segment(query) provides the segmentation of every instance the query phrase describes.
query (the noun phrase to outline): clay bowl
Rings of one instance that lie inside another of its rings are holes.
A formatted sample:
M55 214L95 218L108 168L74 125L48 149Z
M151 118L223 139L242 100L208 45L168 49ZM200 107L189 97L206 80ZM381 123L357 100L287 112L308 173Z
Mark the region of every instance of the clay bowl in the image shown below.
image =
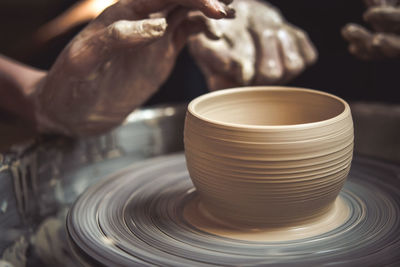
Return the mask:
M349 105L343 100L331 94L309 89L273 86L275 87L253 87L230 89L213 92L194 99L189 105L186 117L184 135L185 154L190 175L205 208L211 215L218 219L246 226L259 226L297 224L302 221L313 220L329 211L332 207L345 181L351 164L353 148L353 124Z

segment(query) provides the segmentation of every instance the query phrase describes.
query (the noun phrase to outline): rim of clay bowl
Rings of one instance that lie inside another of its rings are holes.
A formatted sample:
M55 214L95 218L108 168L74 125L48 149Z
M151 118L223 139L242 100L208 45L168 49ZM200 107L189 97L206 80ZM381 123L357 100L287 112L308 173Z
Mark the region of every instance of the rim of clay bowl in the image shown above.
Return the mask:
M188 106L188 110L192 115L201 120L212 124L217 125L240 129L263 130L280 130L284 129L309 128L323 126L331 124L346 118L350 112L350 106L346 101L339 97L329 93L313 89L285 86L248 86L246 87L241 87L224 89L212 92L199 96L191 101ZM217 96L230 94L240 92L253 91L279 91L281 90L301 92L306 92L329 97L336 100L341 103L344 107L343 111L339 114L331 118L314 122L297 124L279 125L262 125L242 124L226 122L211 119L196 112L196 105L206 100Z

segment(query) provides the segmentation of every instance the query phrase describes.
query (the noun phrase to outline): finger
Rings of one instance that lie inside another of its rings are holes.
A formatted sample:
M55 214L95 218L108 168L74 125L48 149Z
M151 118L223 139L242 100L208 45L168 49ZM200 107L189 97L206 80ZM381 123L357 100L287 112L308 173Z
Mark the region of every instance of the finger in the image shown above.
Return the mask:
M203 46L197 46L201 43L197 41L197 45L193 45L193 41L189 47L192 55L198 55L194 57L196 62L205 78L208 88L211 91L235 87L244 85L239 82L235 79L235 76L240 78L242 74L236 75L241 70L237 69L241 66L239 64L230 62L228 58L222 54L215 51L209 50Z
M199 11L193 11L189 12L188 17L190 20L197 21L201 21L207 28L208 29L204 32L208 38L212 40L216 40L220 39L224 35L220 28L218 25L219 21L217 20L211 19L207 17Z
M243 65L232 55L226 42L222 40L216 41L208 41L205 36L197 36L190 39L189 46L190 51L205 77L210 90L214 90L241 85L244 85L245 81L243 81L244 74L243 71Z
M291 79L296 76L304 69L305 65L304 61L300 54L296 41L292 35L285 29L278 30L277 35L280 44L281 56L282 57L285 69L285 79L287 80Z
M71 43L66 50L72 64L71 65L75 67L77 72L87 73L87 72L107 59L109 55L113 53L114 50L126 47L130 47L138 45L143 45L153 41L163 36L167 26L165 19L160 18L158 19L150 19L138 21L117 21L105 28L99 30L91 35L85 35L79 36L75 41Z
M163 36L167 28L167 23L165 18L156 18L152 19L148 19L135 21L120 20L110 25L105 29L107 41L110 41L113 46L119 47L123 46L142 45L153 41Z
M351 54L362 60L369 60L376 59L377 57L372 51L371 49L364 46L360 46L356 44L352 44L351 42L348 49Z
M224 3L228 3L231 1L205 0L121 0L121 2L125 7L130 8L136 11L137 13L146 15L164 10L167 6L177 4L181 5L185 7L197 9L202 11L208 17L216 19L234 17L234 9L228 6Z
M237 71L230 72L228 68L235 68L235 66L229 66L224 58L223 60L220 55L214 54L214 56L208 56L206 61L203 57L195 57L196 62L205 78L207 85L209 90L212 91L240 86L244 85L235 79L235 74L232 73L237 73ZM197 49L195 53L191 48L191 54L197 53ZM211 50L211 53L205 52L209 55L212 55L213 53ZM236 67L239 67L236 63ZM222 71L225 70L226 72Z
M395 35L388 34L378 33L379 34L371 35L368 41L368 46L359 46L355 44L351 44L349 48L350 52L359 58L364 60L368 60L388 58L400 58L400 37Z
M224 18L233 18L235 15L235 10L227 5L223 2L218 0L171 0L178 3L181 5L191 8L197 9L201 11L207 16L211 18L217 19ZM227 3L230 1L224 1Z
M383 58L388 57L398 57L400 44L399 37L395 35L379 33L374 35L372 34L362 27L357 25L347 25L343 30L343 34L346 39L350 41L349 52L362 59L366 60Z
M372 37L371 33L364 28L356 24L347 24L342 30L342 36L349 42L350 42L349 48L349 52L354 55L355 55L360 58L364 59L368 59L369 57L370 45L371 37Z
M106 26L110 25L116 21L121 20L139 20L148 18L148 16L139 15L132 10L133 9L128 8L120 2L116 2L114 5L110 6L103 11L100 15L87 26L87 28L93 29L95 31L101 28L108 27Z
M217 40L221 37L216 34L212 27L209 27L209 23L210 19L206 18L205 16L198 12L193 12L186 8L177 8L168 15L168 31L173 33L172 35L174 44L177 50L182 49L187 42L188 38L192 35L197 34L202 32L209 38L213 40Z
M347 24L342 30L342 35L345 39L351 43L355 44L358 46L366 46L369 41L371 38L371 33L361 26L356 24Z
M296 35L299 49L305 61L306 65L309 65L314 64L318 57L318 53L308 36L303 30L298 29L294 29L294 34Z
M201 59L198 61L207 66L211 71L221 73L228 73L235 77L241 76L241 65L230 53L228 45L223 40L215 41L210 44L210 41L203 36L199 36L192 39L189 44L190 51L194 55L196 59Z
M187 18L190 11L190 9L189 8L177 7L173 9L172 9L167 16L168 29L166 29L170 32L174 32L183 21Z
M373 36L371 41L372 45L372 50L379 56L389 58L396 58L400 57L400 36L395 35L391 34L378 33Z
M260 85L265 85L277 83L281 79L283 75L283 66L280 55L279 50L279 42L273 30L267 29L269 30L264 30L260 36L257 34L253 33L257 54L256 58L255 67L258 71L255 77L254 83Z
M215 27L212 27L213 20L207 18L201 13L197 11L193 11L187 8L177 8L170 12L167 18L168 24L168 31L173 32L178 30L183 27L190 31L190 25L184 25L189 24L194 25L196 29L193 30L193 34L198 32L197 28L201 28L199 29L206 34L209 38L213 40L217 40L221 37L221 33L216 31Z
M364 19L371 24L376 31L383 32L400 33L400 7L397 8L389 6L381 6L375 7L369 9L364 15Z

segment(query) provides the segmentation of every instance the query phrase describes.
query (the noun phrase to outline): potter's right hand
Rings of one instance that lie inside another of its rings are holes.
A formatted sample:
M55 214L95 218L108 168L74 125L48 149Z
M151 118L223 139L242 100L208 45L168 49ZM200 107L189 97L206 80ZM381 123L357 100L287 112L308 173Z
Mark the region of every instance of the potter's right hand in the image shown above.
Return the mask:
M317 58L317 52L312 43L305 32L287 22L276 8L266 2L255 0L235 0L232 5L236 11L236 18L231 20L208 20L210 27L222 37L218 40L211 40L203 35L193 36L189 42L191 52L202 71L205 77L210 90L249 85L265 85L286 83L298 75L308 66L314 63Z
M233 9L227 6L231 0L122 0L108 8L77 35L68 45L59 56L49 72L37 85L31 96L35 105L38 128L43 132L55 131L70 135L87 135L101 133L120 124L129 113L148 99L161 85L167 78L171 72L178 54L191 34L206 31L208 36L215 38L215 34L207 30L203 16L190 14L189 10L200 10L206 17L216 19L234 17Z

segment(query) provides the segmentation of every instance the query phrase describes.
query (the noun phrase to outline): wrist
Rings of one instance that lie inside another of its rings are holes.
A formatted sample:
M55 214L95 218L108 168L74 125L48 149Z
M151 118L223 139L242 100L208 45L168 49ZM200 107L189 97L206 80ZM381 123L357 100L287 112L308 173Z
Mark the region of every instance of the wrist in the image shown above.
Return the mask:
M46 72L44 71L37 70L0 55L0 109L21 120L29 127L35 127L34 106L30 96L37 88L38 83L45 77Z
M40 79L31 85L29 93L29 100L33 107L32 115L34 118L36 131L42 133L60 133L65 135L69 135L67 129L58 123L51 119L42 102L44 94L43 93L43 89L46 85L47 74Z

